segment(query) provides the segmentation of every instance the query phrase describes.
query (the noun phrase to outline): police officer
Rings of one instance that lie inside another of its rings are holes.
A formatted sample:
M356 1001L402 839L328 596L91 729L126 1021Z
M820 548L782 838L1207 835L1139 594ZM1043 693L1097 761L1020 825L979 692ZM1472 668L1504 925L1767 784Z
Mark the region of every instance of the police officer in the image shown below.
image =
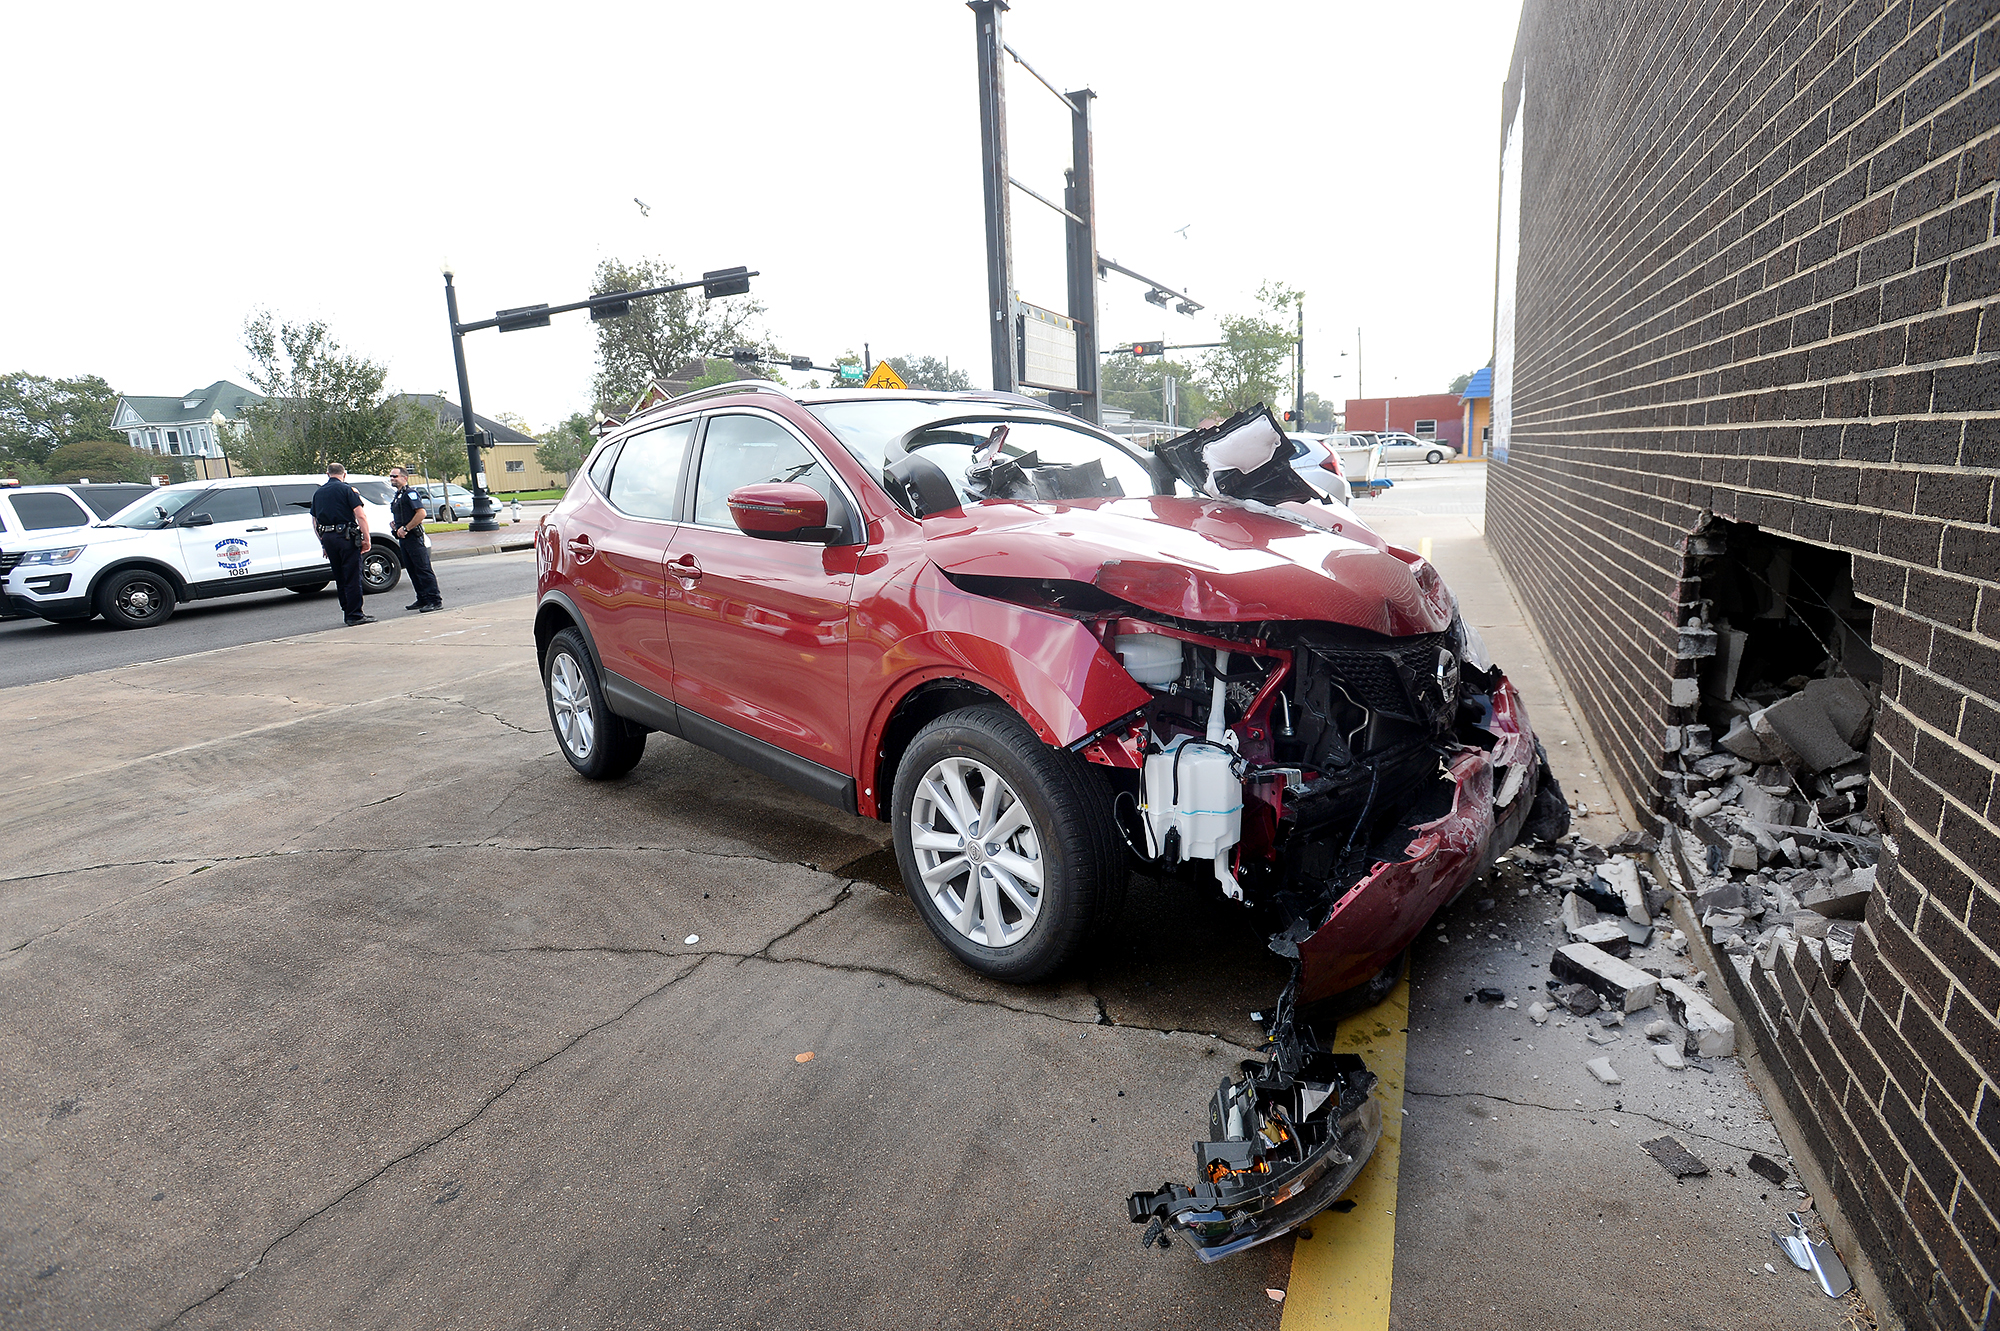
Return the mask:
M360 495L345 479L346 471L342 464L330 463L327 482L315 492L310 507L316 532L332 567L346 626L373 622L374 617L363 613L362 561L371 539L366 512Z
M409 484L406 470L399 466L390 468L389 477L397 491L391 504L393 534L401 543L404 567L409 573L418 598L405 609L427 613L442 609L441 596L422 529L427 512L424 502Z

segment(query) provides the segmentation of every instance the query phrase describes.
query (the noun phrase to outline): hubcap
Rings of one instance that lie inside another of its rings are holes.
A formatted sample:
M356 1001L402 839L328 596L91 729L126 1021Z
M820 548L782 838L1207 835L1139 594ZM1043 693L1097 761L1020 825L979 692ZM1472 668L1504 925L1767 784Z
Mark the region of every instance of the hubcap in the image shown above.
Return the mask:
M364 579L372 585L383 585L387 579L387 560L378 555L372 555L364 560Z
M572 756L579 760L588 760L594 744L594 720L591 709L587 682L578 663L568 653L560 653L555 659L550 672L549 693L556 727L561 741Z
M918 783L911 810L912 843L923 890L946 920L965 937L993 948L1007 948L1024 940L1038 917L1045 876L1038 835L1026 806L1012 786L994 770L975 760L955 757L938 761Z
M133 584L121 589L118 600L122 609L132 616L142 618L152 613L156 604L149 587L144 584Z

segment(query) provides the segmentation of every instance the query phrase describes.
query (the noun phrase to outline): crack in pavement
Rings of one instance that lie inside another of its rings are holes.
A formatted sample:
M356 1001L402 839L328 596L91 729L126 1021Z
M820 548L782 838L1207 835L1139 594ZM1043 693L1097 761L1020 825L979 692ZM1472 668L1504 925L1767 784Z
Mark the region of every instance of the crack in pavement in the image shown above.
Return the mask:
M410 694L412 698L423 700L437 701L462 707L479 715L487 717L518 733L534 735L546 735L551 733L546 727L541 729L531 729L517 725L496 713L476 707L461 697L457 697L423 694Z
M617 1013L584 1030L542 1058L517 1069L506 1083L484 1100L468 1116L439 1135L416 1146L386 1162L264 1245L255 1258L204 1297L185 1307L157 1327L156 1331L164 1331L245 1279L260 1266L276 1247L374 1182L396 1166L425 1153L469 1127L527 1077L593 1035L621 1021L642 1004L694 974L707 959L698 955L692 965L640 996Z
M772 939L751 956L769 960L770 950L813 922L836 909L853 896L854 881L850 880L843 883L835 898L826 906L813 911L800 921Z
M1477 1091L1451 1092L1424 1091L1405 1086L1404 1095L1434 1099L1460 1099L1476 1097L1526 1108L1534 1108L1554 1113L1614 1115L1648 1120L1661 1126L1698 1139L1745 1152L1761 1152L1761 1146L1746 1145L1700 1132L1682 1123L1637 1110L1584 1106L1555 1106Z

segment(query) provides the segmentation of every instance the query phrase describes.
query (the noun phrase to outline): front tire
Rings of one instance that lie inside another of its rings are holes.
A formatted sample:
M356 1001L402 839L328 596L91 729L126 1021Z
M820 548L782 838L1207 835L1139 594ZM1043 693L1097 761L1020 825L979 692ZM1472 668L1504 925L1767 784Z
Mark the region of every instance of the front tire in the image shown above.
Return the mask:
M582 637L575 629L564 629L553 637L542 666L551 723L566 759L579 774L595 781L626 775L643 756L646 734L610 711Z
M1076 756L1044 745L1018 715L997 706L978 706L946 714L921 728L902 757L893 787L892 822L899 867L912 900L931 931L964 963L983 974L1015 984L1046 979L1072 961L1091 936L1096 922L1114 908L1114 877L1126 867L1107 790Z
M371 595L392 590L401 579L403 566L400 558L395 552L385 547L372 546L362 559L362 581L364 594Z
M1432 450L1426 454L1426 462L1432 465L1440 464L1443 460L1444 454L1440 451L1436 450Z
M96 609L109 624L122 629L155 627L165 622L175 610L176 598L171 584L161 575L143 570L126 570L115 574L104 583L97 595Z

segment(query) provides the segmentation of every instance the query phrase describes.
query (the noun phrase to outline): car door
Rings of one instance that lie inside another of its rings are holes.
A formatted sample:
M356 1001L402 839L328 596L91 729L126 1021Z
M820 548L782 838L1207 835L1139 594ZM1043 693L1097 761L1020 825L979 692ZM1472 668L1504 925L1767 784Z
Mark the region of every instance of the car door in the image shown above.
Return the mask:
M176 517L183 569L197 596L214 596L278 584L283 580L277 536L265 511L261 486L239 485L214 489L188 504Z
M332 576L331 567L314 528L310 512L311 499L319 486L310 483L286 482L270 485L271 528L276 537L280 566L288 576L306 572L321 572L330 580Z
M673 646L675 697L684 735L831 802L852 804L848 703L848 615L860 538L859 513L820 455L795 431L773 414L745 410L706 417L685 520L677 531L667 561L667 630ZM828 499L828 523L843 531L833 544L759 539L737 529L726 504L729 493L740 486L771 481L805 483Z
M563 564L598 653L603 682L615 710L663 730L676 731L672 703L672 656L663 604L667 589L663 565L675 533L680 491L697 421L691 419L666 424L625 439L599 494L594 492L563 522Z

